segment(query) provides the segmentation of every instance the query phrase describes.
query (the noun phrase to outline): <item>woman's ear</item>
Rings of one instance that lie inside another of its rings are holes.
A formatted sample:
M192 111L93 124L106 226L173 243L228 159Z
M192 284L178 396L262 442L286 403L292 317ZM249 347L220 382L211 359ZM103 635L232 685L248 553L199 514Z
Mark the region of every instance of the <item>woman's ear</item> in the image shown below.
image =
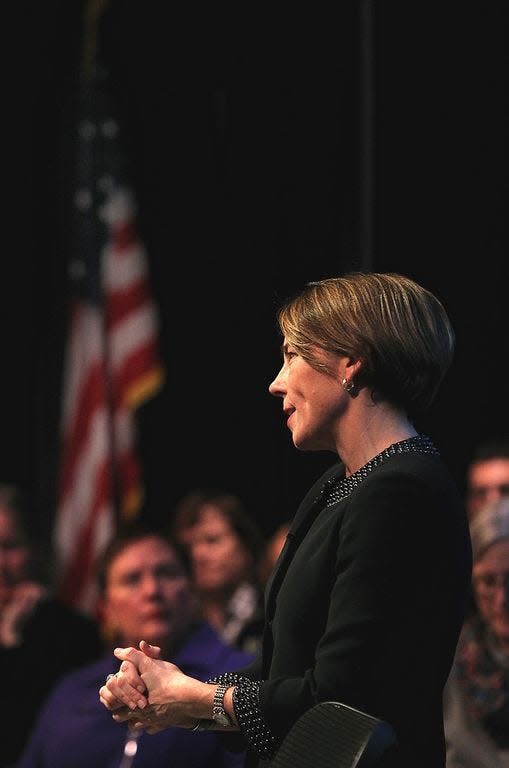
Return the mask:
M344 368L344 372L341 379L341 385L345 391L349 393L351 397L356 397L360 389L361 385L360 381L359 381L362 368L362 361L360 358L354 361L349 358Z
M363 362L361 358L353 359L349 358L345 369L345 373L346 377L350 380L354 379L359 376L363 366Z

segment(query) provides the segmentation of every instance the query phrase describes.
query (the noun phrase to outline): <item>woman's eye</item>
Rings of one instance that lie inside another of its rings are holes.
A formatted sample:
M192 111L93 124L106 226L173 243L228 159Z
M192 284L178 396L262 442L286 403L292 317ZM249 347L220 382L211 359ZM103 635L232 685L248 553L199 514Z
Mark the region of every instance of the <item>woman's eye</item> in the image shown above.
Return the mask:
M133 586L137 584L141 579L140 574L136 573L132 573L130 574L126 574L123 579L122 582L125 586Z

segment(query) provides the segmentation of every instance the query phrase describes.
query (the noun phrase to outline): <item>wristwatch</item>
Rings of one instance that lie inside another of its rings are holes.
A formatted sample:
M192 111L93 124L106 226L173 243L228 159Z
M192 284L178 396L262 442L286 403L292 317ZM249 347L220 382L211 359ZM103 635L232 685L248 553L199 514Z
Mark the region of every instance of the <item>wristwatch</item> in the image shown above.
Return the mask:
M213 719L215 723L221 727L228 727L233 725L233 722L227 713L224 708L224 697L226 692L230 686L223 684L219 684L214 695L213 704Z

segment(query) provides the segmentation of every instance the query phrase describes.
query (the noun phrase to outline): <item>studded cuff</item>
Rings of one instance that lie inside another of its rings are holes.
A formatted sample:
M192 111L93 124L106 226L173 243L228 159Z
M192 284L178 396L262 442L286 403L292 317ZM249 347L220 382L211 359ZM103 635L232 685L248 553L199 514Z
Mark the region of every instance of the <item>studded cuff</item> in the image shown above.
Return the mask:
M239 727L249 746L263 761L271 758L279 745L276 739L267 725L260 707L259 698L260 688L262 681L255 681L232 672L219 675L208 680L209 683L221 683L235 687L233 694L233 707Z

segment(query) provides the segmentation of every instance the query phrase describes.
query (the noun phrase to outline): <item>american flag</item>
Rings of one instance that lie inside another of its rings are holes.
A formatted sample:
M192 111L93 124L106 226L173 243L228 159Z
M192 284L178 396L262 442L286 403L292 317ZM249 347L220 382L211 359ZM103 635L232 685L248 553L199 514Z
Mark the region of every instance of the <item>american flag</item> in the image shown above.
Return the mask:
M61 459L57 510L55 519L54 540L60 596L69 604L94 616L96 597L93 575L94 559L123 518L136 515L140 508L143 496L142 466L137 452L135 409L158 391L165 379L158 351L158 320L156 308L151 296L147 254L137 231L133 189L129 182L119 126L113 110L106 71L96 68L82 95L76 136L77 168L73 215L75 224L69 273L72 292L69 329L63 375L61 435Z

